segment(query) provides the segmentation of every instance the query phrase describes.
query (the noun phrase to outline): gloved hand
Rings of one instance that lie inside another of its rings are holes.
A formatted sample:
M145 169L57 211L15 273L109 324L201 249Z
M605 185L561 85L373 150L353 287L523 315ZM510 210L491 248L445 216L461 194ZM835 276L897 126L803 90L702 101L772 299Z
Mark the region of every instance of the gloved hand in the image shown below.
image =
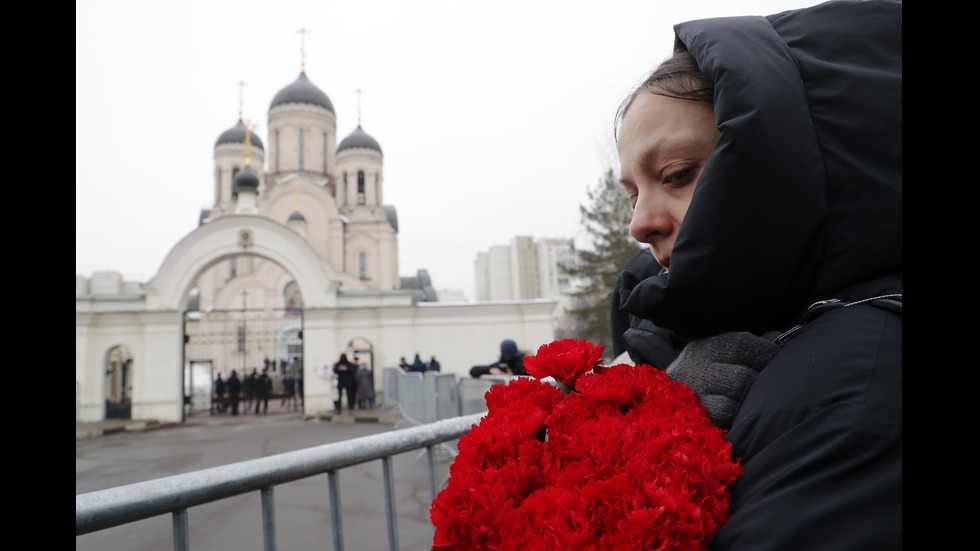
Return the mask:
M780 347L772 341L746 332L733 332L693 341L686 346L666 370L671 379L689 385L701 399L701 403L707 408L709 416L718 427L726 430L730 429L741 395L748 384L772 359Z

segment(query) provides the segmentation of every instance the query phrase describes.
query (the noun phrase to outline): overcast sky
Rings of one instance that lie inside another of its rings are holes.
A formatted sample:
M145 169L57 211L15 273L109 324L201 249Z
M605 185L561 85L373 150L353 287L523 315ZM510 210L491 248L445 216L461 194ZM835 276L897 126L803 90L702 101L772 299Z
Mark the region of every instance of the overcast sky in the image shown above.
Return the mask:
M212 0L137 2L130 0L76 0L76 274L88 277L95 271L119 270L127 280L150 281L169 250L197 226L200 210L213 204L213 147L218 136L237 122L240 106L266 144L267 114L273 95L298 77L304 51L308 78L329 96L336 110L338 143L357 127L359 88L362 126L384 149L385 203L398 209L400 274L407 277L426 267L436 289L458 289L473 301L475 254L516 235L575 238L578 246L587 246L587 235L581 230L579 208L607 168L618 169L612 134L613 115L620 101L648 71L671 52L675 22L729 15L766 15L819 3L814 0L452 0L279 0L275 2Z

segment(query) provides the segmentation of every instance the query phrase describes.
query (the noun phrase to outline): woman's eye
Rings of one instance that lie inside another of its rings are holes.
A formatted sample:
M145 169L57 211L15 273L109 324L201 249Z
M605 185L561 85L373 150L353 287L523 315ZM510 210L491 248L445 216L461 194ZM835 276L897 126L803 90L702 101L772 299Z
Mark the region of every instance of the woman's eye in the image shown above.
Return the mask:
M664 181L665 184L675 184L682 183L687 177L691 173L691 169L686 169L672 173L665 178Z

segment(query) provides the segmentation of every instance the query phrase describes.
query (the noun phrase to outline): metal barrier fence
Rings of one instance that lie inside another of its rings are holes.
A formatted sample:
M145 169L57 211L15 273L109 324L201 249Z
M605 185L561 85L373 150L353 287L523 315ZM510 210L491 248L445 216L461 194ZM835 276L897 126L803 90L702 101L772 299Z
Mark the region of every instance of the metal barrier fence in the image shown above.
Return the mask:
M383 373L385 406L395 406L413 427L232 464L76 496L76 536L82 535L166 514L172 514L174 549L180 551L189 550L188 509L249 492L260 491L264 550L276 550L276 534L274 486L326 473L328 477L334 551L343 551L343 545L338 470L374 460L382 460L389 549L395 551L398 547L391 457L405 452L419 450L427 456L431 497L435 499L438 490L435 474L435 452L437 446L448 447L446 443L467 434L486 412L485 394L494 384L505 383L516 377L486 376L476 379L435 372L407 373L397 368L386 368Z
M395 455L424 448L427 452L431 495L434 500L437 494L434 460L434 447L467 434L483 415L478 413L439 421L414 427L315 447L110 489L76 495L76 536L82 535L165 514L172 514L174 550L181 551L189 550L189 508L254 491L260 491L264 550L276 551L276 534L274 486L326 473L328 480L334 551L343 551L343 543L338 470L378 459L382 460L389 549L393 551L398 549L393 477L391 459Z
M384 368L383 373L384 395L385 401L394 403L405 420L414 425L420 425L463 415L487 412L485 394L495 384L508 382L518 377L499 375L485 375L479 378L464 377L436 372L405 372L398 368Z

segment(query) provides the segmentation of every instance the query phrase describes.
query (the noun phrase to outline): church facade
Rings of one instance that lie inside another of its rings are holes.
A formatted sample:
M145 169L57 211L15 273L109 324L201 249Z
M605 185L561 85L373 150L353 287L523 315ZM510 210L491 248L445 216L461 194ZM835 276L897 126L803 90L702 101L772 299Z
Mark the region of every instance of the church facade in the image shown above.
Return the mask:
M407 279L399 274L397 212L384 202L384 156L380 143L360 126L338 141L336 112L328 96L301 70L297 79L277 92L270 105L265 140L253 133L240 114L238 122L219 135L214 147L214 206L201 212L199 227L175 245L149 283L126 282L113 271L76 277L76 419L89 421L117 415L137 419L182 420L187 413L187 402L205 377L207 387L214 376L268 369L277 376L287 369L304 378L304 410L314 413L333 409L331 381L319 376L323 365L334 363L342 352L374 367L377 388L381 389L381 368L396 365L401 356L437 356L445 371L466 375L470 366L492 360L502 339L511 338L530 351L551 340L553 301L541 300L483 303L439 302L425 270Z

